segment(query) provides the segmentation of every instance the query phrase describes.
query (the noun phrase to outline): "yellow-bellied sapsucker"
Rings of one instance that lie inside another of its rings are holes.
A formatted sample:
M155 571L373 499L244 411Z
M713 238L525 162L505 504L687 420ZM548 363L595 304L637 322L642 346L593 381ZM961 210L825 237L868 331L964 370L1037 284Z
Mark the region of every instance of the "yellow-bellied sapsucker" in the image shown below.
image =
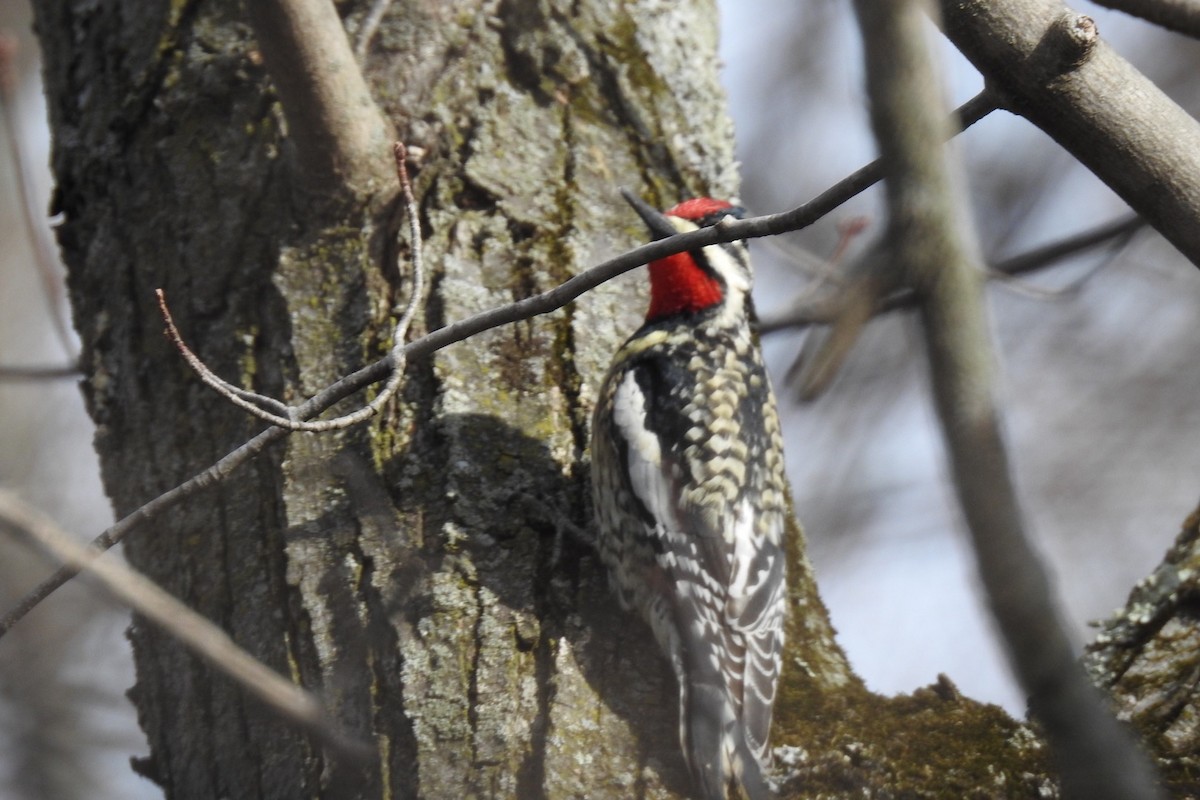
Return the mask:
M761 770L768 760L768 736L781 661L786 600L784 538L787 498L780 426L756 334L751 330L751 271L745 244L735 241L669 257L650 263L651 301L645 324L620 348L602 387L594 415L592 435L593 496L599 525L598 550L624 606L641 612L671 662L680 685L680 731L684 755L698 789L706 800L724 799L735 780L753 800L767 796ZM685 201L662 214L627 196L658 238L713 224L742 210L724 201L702 198Z

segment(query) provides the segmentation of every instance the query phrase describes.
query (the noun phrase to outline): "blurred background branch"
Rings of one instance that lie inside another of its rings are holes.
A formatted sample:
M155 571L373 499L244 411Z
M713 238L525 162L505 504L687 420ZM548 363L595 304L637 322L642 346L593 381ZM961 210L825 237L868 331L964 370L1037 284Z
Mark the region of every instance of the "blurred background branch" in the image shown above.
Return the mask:
M372 752L372 747L343 730L324 710L318 698L271 670L238 646L225 631L178 601L144 576L115 560L101 558L104 552L77 543L50 518L9 491L0 489L0 522L10 533L47 553L56 561L65 564L97 581L108 593L175 638L291 724L303 729L342 757L363 760Z
M863 35L872 124L884 160L888 218L886 259L875 262L910 284L918 302L934 400L950 460L953 479L973 543L981 579L1015 671L1048 738L1062 780L1063 796L1072 800L1115 800L1159 797L1156 777L1128 731L1120 727L1080 668L1055 587L1033 544L1014 482L995 384L995 354L983 301L983 274L960 180L936 143L946 137L940 81L927 49L924 25L930 8L918 0L856 0Z

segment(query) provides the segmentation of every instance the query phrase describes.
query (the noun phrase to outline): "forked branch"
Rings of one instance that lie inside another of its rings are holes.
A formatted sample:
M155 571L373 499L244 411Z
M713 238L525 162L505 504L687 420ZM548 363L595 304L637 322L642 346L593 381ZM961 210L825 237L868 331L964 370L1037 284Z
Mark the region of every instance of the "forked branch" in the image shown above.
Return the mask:
M354 412L328 420L307 421L299 416L299 408L290 407L276 399L237 387L216 375L185 343L170 313L163 290L156 290L159 307L167 326L168 335L188 364L204 382L236 406L271 424L289 431L322 432L345 429L368 419L377 413L395 394L401 386L406 362L404 340L424 294L424 271L420 225L407 167L407 150L401 142L393 144L393 153L409 225L411 244L412 282L409 302L393 330L392 345L389 355L390 371L383 389L371 400Z
M1045 132L1105 183L1198 267L1200 262L1200 170L1200 123L1105 42L1093 20L1055 0L941 0L943 27L949 39L991 83L1009 111L1021 115Z

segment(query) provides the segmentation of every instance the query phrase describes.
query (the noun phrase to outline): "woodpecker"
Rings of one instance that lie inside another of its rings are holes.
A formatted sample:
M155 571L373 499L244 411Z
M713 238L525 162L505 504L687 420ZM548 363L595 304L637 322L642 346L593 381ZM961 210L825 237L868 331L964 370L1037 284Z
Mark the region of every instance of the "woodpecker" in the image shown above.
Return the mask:
M745 243L733 241L667 257L650 263L651 300L645 323L618 351L600 390L592 425L593 500L598 524L597 549L623 606L644 616L679 680L680 734L683 753L698 791L705 800L726 800L732 785L739 785L751 800L768 797L761 771L769 764L768 737L781 662L786 601L784 541L787 495L780 425L756 333L752 330L751 269ZM626 193L656 239L693 230L745 213L728 202L706 198L687 199L662 214Z

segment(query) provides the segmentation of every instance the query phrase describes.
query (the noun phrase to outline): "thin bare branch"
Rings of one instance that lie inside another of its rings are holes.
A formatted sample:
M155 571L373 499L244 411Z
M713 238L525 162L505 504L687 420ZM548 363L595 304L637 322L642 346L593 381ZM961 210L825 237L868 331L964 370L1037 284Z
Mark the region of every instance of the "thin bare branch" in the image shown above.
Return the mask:
M356 57L360 63L364 60L384 15L394 0L375 0L360 24L354 38L354 50Z
M393 331L393 345L390 352L391 370L384 387L372 400L353 412L328 420L306 421L295 417L297 410L273 398L240 388L219 377L186 345L173 320L162 289L155 290L159 307L167 326L168 335L188 364L204 382L236 406L271 424L291 431L322 432L345 429L369 419L391 400L401 385L404 371L404 340L424 293L424 272L421 235L416 205L406 165L407 151L402 143L396 142L392 148L409 222L413 276L409 302Z
M409 362L490 329L555 311L599 285L648 262L712 244L773 235L805 228L879 180L880 168L877 161L853 173L811 201L788 212L739 220L727 217L719 224L644 244L573 277L553 289L510 304L479 313L414 340L403 348L403 358ZM288 433L283 427L270 427L226 455L215 464L141 506L97 536L91 544L102 551L118 543L134 529L155 519L159 514L201 490L222 481L235 470ZM356 391L385 378L395 368L391 354L338 381L293 409L296 420L310 419ZM42 601L77 574L71 567L63 567L24 596L0 621L0 638ZM959 109L964 127L980 119L995 106L983 92Z
M72 359L78 357L62 309L62 282L57 254L47 240L48 235L45 226L37 221L39 215L35 208L29 164L24 152L15 122L16 116L15 104L16 88L15 61L17 53L17 39L6 32L0 31L0 119L16 178L22 222L39 277L52 326L65 354Z
M270 444L284 437L288 433L284 429L273 427L260 433L222 458L213 465L184 482L153 499L126 516L94 538L90 544L97 550L103 552L118 544L129 532L152 521L165 511L205 488L219 484L245 463L260 453ZM79 574L79 569L69 564L62 567L21 598L13 608L0 619L0 638L56 590ZM317 413L340 399L343 395L327 399L326 405L314 407L311 413Z
M48 517L22 501L12 492L0 489L0 521L30 542L77 571L86 571L109 593L183 643L195 653L289 722L304 729L332 750L359 760L370 757L375 748L345 733L324 710L319 700L312 694L276 673L241 648L221 629L177 600L140 573L112 559L99 559L103 551L76 542Z
M291 424L289 406L273 398L240 388L223 380L209 369L205 363L186 345L175 323L166 300L165 292L160 288L155 291L159 308L164 320L168 337L177 348L187 364L196 372L203 382L236 405L273 424L280 419L285 427ZM273 414L263 410L264 407L277 413Z
M1124 246L1133 235L1147 226L1147 222L1137 214L1131 214L1049 244L997 262L990 267L991 272L1010 277L1026 274L1052 265L1064 259L1097 246L1108 245L1117 250Z
M79 366L75 364L57 366L0 366L0 381L31 381L54 380L69 378L77 379L83 376Z
M335 7L329 0L257 0L244 4L268 69L278 90L287 119L289 135L295 140L305 181L327 193L330 186L347 186L364 192L385 184L387 177L376 156L392 137L390 126L371 96Z
M1017 678L1031 699L1031 709L1044 728L1063 783L1063 796L1072 800L1134 800L1160 797L1150 763L1105 708L1077 662L1052 580L1031 542L1013 479L1001 425L994 378L994 353L982 298L983 274L964 210L966 205L937 142L946 134L936 72L926 47L922 0L855 0L863 34L873 129L888 168L889 252L919 298L933 393L959 500L970 531L979 573Z
M1011 285L1011 281L1016 277L1056 266L1062 260L1102 245L1109 247L1114 256L1133 236L1148 225L1139 215L1132 214L1060 240L993 263L986 271L988 279ZM809 326L830 324L836 319L840 306L836 299L825 296L814 296L806 290L783 311L760 317L759 330L764 335L788 329L802 329ZM914 310L917 306L917 300L911 289L904 288L884 298L875 309L875 316L901 310ZM1072 288L1081 285L1098 271L1099 267L1072 283ZM1050 296L1061 296L1056 292Z

